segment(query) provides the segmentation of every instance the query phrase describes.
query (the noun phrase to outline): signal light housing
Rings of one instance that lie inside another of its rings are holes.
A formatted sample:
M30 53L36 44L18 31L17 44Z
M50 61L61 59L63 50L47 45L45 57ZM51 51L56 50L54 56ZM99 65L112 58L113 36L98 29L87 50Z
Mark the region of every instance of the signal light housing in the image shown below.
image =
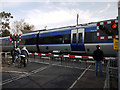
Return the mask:
M108 29L109 30L104 31L107 32L105 33L109 35L113 32L112 31Z
M107 39L118 38L118 21L116 18L115 20L111 20L99 22L95 25L97 25L97 39Z
M99 29L104 30L105 28L102 24L101 26L100 24Z

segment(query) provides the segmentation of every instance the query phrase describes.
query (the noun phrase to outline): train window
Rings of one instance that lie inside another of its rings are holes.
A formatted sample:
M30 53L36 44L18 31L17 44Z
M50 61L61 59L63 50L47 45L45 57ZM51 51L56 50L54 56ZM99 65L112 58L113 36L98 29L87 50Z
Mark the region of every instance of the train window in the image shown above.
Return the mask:
M25 45L31 45L36 44L36 38L27 38L29 39L25 39Z
M82 43L82 33L79 33L78 38L78 43Z
M18 44L23 45L25 44L25 39L22 38L20 43Z
M73 34L73 43L76 43L76 34Z
M97 39L96 34L95 36L94 32L85 32L85 41L84 39L85 43L90 43L95 42L97 41L93 39L95 39L96 36Z
M40 37L39 40L39 44L59 44L66 43L70 43L70 34L65 34L67 35L58 35L45 37Z
M85 43L90 43L103 42L112 42L112 39L102 39L98 40L97 37L97 32L85 32L85 41L84 39Z
M64 43L68 43L66 44L70 43L71 39L71 35L70 34L66 34L65 36L64 34Z
M59 44L63 42L63 36L61 35L58 35L54 36L42 37L39 38L39 44Z

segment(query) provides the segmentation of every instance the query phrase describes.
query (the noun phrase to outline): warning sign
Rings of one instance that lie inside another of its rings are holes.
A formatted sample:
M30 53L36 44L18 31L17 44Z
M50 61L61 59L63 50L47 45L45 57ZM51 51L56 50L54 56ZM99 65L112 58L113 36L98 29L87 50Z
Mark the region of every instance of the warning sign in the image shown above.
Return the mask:
M118 39L114 38L113 41L113 48L114 50L118 50L119 43Z
M10 34L10 43L20 43L21 41L21 34Z

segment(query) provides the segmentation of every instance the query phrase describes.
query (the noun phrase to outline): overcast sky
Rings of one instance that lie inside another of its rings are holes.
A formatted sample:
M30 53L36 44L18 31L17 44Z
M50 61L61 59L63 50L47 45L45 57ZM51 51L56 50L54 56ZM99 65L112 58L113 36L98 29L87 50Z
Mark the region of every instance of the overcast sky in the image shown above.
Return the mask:
M15 2L8 2L6 1L0 2L0 11L10 12L13 16L14 17L11 21L11 22L18 21L21 19L25 19L25 21L31 24L35 25L35 29L38 30L43 29L46 25L47 27L48 28L52 28L61 27L65 26L76 25L76 22L77 14L79 14L79 24L87 23L92 22L93 22L110 19L115 19L118 15L118 3L116 2L66 2L64 1L60 2L56 2L48 0L41 1L35 2L32 0L32 2L25 1Z

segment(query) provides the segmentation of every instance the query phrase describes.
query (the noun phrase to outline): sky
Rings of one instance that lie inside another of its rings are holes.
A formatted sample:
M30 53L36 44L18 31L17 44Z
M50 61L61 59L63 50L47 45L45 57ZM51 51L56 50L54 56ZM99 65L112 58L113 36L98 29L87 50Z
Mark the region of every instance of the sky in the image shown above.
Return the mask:
M0 11L10 12L13 16L14 18L9 21L12 23L15 21L19 21L22 19L24 19L26 23L32 24L35 26L35 30L40 30L45 28L46 25L47 27L47 29L54 28L63 27L72 25L76 25L77 23L76 18L77 20L77 14L79 14L79 16L78 23L81 24L87 23L94 22L111 19L116 19L116 18L118 15L118 5L117 1L111 1L103 2L105 1L97 2L94 0L90 1L92 2L85 1L87 2L79 1L66 1L64 0L60 1L58 0L57 2L53 0L54 1L47 0L41 1L37 0L39 1L34 0L28 1L23 0L19 1L20 0L16 1L5 0L0 2Z

